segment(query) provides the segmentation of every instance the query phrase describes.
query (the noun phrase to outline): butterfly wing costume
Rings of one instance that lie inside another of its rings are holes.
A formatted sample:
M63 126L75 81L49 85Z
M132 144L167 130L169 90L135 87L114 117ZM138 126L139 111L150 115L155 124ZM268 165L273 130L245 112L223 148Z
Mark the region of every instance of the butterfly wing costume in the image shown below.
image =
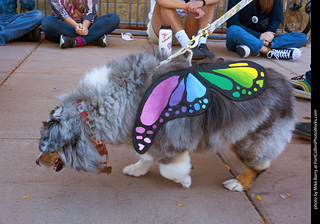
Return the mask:
M262 93L267 87L268 78L265 70L262 66L250 61L240 61L236 62L214 65L193 66L179 71L175 71L164 74L155 81L150 86L146 91L139 105L132 134L132 142L135 149L140 155L146 153L151 146L155 138L157 132L166 122L177 118L191 116L196 116L206 112L212 101L213 88L218 91L231 100L240 101L252 99Z

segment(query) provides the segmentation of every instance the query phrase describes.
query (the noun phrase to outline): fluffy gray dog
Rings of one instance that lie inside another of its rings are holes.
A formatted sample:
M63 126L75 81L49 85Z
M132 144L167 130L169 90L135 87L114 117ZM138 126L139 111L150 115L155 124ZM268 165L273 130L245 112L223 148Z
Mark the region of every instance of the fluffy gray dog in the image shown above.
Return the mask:
M282 153L287 143L291 140L291 133L295 124L294 99L291 85L282 75L271 69L266 69L268 76L268 87L263 93L252 99L245 101L232 101L214 89L212 101L208 110L199 116L179 118L168 122L159 130L152 146L146 154L142 155L137 163L124 168L123 173L128 175L139 176L146 174L153 163L159 163L160 172L164 177L182 184L184 188L189 188L191 184L190 172L191 168L190 158L188 152L196 150L209 151L230 148L244 164L247 168L238 177L224 182L224 186L230 190L241 191L248 188L256 176L270 166L270 162ZM66 167L92 172L98 171L101 167L100 161L101 157L91 139L91 131L85 120L84 116L79 112L77 106L79 102L84 101L87 107L88 112L95 122L95 133L97 139L102 139L105 143L114 144L130 142L137 109L144 93L148 86L158 77L168 72L183 69L189 66L188 62L184 57L180 57L169 63L156 67L164 58L156 53L144 53L133 55L112 61L101 67L88 72L80 82L79 86L76 90L60 96L59 100L61 105L51 112L50 118L45 122L41 132L41 137L39 146L41 153L37 160L38 164L43 167L55 167L57 172ZM221 63L218 59L209 63Z

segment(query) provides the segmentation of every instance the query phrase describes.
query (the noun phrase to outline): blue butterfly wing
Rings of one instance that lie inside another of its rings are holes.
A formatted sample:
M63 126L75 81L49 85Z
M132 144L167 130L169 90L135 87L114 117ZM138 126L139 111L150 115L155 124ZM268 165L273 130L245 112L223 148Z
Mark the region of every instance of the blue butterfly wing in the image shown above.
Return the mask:
M139 154L145 154L151 146L155 138L157 132L165 122L178 118L189 116L195 116L201 114L206 111L211 101L211 92L206 83L199 78L199 76L195 75L193 67L187 69L167 73L156 80L146 91L139 106L136 116L133 133L132 134L132 142L135 149Z

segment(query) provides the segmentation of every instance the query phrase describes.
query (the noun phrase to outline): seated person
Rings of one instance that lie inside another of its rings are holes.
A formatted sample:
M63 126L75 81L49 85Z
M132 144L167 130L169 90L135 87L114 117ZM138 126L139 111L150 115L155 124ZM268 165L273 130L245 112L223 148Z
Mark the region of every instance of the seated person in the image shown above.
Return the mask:
M39 26L44 16L42 12L38 10L34 10L35 4L35 0L20 0L21 7L27 10L33 10L24 13L17 14L16 10L17 6L16 0L0 0L0 45L4 45L9 42L14 40L27 41L39 42L41 39L41 35Z
M198 0L200 1L192 0L158 0L155 2L151 0L151 11L149 15L150 22L149 22L147 31L150 38L153 42L158 44L159 39L158 38L161 25L171 25L172 30L175 37L173 37L173 45L181 44L182 48L186 46L192 36L198 34L210 23L212 23L215 10L215 4L220 0ZM193 59L202 59L207 56L215 57L213 53L208 50L206 43L208 38L200 37L198 48L193 48Z
M307 38L305 34L296 32L284 34L276 35L277 30L280 24L282 15L282 0L254 0L252 2L228 20L227 23L226 45L228 50L237 52L237 54L243 58L253 55L265 54L269 58L283 59L290 60L299 58L301 56L301 52L298 48L303 47L307 42ZM241 0L229 0L228 5L228 9L230 9L237 4Z
M80 47L91 44L103 47L107 47L106 35L111 33L119 26L120 20L117 14L108 14L97 18L96 14L97 12L97 0L49 0L49 1L53 16L49 16L44 19L43 20L41 25L47 39L54 42L60 42L60 48L67 48Z

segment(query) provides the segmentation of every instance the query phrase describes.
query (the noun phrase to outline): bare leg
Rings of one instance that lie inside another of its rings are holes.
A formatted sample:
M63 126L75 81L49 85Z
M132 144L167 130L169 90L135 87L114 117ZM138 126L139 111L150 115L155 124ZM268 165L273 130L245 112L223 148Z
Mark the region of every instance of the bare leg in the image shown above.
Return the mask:
M154 31L158 37L158 35L160 30L160 26L164 24L170 24L172 28L172 30L174 34L183 29L183 27L181 23L180 24L179 16L176 10L174 9L170 9L161 7L156 3L151 21ZM196 14L193 14L189 13L186 18L185 24L185 30L190 39L192 35L196 34L198 30L203 28L205 27L210 23L212 23L214 15L215 9L215 5L208 5L203 8L205 14L206 15L199 19L195 19Z
M173 32L174 34L180 30L184 29L183 28L180 22L178 14L175 9L171 9L160 7L156 2L154 9L153 15L151 21L154 31L157 36L159 35L160 27L162 25L166 24L170 24Z
M199 29L203 29L204 28L209 24L213 22L213 17L214 19L216 5L215 4L213 5L206 5L203 9L205 13L205 16L199 19Z

